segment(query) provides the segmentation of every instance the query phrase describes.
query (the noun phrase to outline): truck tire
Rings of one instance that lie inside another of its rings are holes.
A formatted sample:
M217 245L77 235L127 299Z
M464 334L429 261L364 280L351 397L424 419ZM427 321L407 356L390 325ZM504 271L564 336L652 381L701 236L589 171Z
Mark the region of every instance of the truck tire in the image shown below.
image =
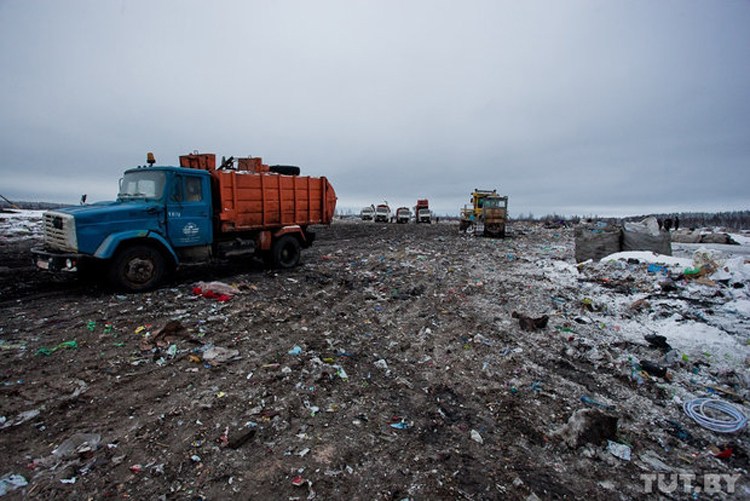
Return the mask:
M289 175L296 176L300 175L301 170L300 167L294 166L278 165L274 165L269 167L269 172L277 173L283 175Z
M291 235L284 235L275 242L272 247L270 256L272 266L276 268L287 269L295 267L299 263L300 257L300 245L298 239Z
M111 281L116 287L135 292L148 290L153 288L160 283L165 274L166 269L164 257L157 249L148 245L133 245L120 250L111 263L109 272Z

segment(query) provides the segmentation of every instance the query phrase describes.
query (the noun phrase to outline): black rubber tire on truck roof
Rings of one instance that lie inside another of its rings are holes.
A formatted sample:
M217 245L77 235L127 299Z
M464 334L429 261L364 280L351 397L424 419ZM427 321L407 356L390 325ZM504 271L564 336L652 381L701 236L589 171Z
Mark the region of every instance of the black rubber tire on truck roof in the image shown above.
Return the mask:
M301 253L299 240L295 236L289 235L284 235L277 240L273 245L270 252L271 263L274 268L288 269L295 267L299 262Z
M294 175L292 176L300 175L301 170L300 167L292 166L278 165L269 166L269 171L272 172L284 175Z
M160 251L149 245L137 244L120 249L110 264L109 277L114 286L123 289L134 292L149 290L158 285L164 277L166 270L166 263Z

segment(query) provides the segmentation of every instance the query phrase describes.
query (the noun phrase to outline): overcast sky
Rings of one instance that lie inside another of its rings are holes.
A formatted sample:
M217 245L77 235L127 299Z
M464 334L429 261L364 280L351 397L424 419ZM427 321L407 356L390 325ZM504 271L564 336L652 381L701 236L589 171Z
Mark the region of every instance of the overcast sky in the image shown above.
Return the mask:
M393 206L413 206L417 198L428 198L439 213L457 213L475 187L509 195L511 214L631 215L665 211L750 210L750 1L534 1L464 0L216 1L0 0L0 194L12 199L76 203L83 192L91 201L113 199L122 170L144 163L146 151L154 151L159 165L177 165L178 155L197 150L229 156L261 156L266 163L300 165L304 174L328 176L338 193L339 207L356 209L386 200Z

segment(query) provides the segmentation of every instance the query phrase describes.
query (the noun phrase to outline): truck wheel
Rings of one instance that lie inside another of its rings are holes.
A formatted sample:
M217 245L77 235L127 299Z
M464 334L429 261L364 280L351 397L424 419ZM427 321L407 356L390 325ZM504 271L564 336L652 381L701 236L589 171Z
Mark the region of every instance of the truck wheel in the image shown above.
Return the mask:
M110 279L115 286L131 291L142 291L150 289L160 283L165 273L165 262L161 253L152 246L142 245L135 245L124 249L118 253L111 264L110 273Z
M296 176L300 175L301 169L296 166L274 165L269 167L269 171L272 172L284 175L289 175Z
M271 261L273 266L278 268L287 269L292 268L298 264L300 259L300 245L298 239L291 235L284 235L275 242L271 250Z

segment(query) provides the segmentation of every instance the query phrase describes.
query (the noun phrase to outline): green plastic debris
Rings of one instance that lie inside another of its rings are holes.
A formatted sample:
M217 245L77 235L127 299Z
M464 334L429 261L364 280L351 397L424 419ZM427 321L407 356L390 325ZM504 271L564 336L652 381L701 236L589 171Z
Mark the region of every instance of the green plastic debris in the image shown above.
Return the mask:
M95 332L94 331L96 328L96 322L94 321L88 321L87 325L87 329L91 332Z
M700 273L702 268L698 267L694 267L696 268L690 267L692 268L688 268L684 269L683 274L686 275L696 275Z
M77 349L78 347L77 343L74 339L73 341L66 341L61 343L56 346L51 348L45 347L41 347L37 352L38 356L39 355L49 356L55 352L61 349Z

